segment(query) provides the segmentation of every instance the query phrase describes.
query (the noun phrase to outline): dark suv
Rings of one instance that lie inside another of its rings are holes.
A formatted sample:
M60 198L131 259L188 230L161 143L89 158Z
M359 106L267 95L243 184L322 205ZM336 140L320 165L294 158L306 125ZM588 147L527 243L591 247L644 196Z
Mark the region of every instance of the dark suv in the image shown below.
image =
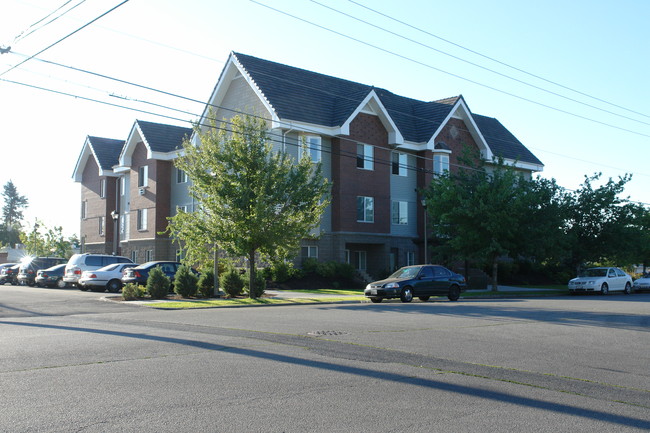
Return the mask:
M64 258L54 257L35 257L25 261L20 265L17 277L17 283L31 286L35 285L35 280L38 270L46 269L59 264L64 264L68 261Z

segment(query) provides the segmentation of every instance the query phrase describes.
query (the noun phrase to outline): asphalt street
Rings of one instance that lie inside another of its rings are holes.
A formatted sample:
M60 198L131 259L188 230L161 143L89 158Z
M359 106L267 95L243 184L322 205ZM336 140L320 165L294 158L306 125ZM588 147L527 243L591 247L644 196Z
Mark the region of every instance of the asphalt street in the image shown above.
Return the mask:
M0 431L5 432L209 432L541 432L650 431L650 294L543 298L462 300L458 302L325 304L167 311L101 300L102 294L66 289L43 289L0 285Z

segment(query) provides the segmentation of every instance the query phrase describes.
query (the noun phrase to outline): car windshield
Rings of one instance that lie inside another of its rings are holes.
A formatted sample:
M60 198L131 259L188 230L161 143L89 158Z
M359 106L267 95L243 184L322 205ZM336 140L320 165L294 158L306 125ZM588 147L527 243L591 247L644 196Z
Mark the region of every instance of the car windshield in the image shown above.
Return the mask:
M591 269L587 269L583 271L579 274L579 277L603 277L607 276L607 269L605 268L593 268Z
M421 267L417 266L415 267L408 267L402 268L398 270L388 277L391 279L400 279L415 278L418 274L421 268Z

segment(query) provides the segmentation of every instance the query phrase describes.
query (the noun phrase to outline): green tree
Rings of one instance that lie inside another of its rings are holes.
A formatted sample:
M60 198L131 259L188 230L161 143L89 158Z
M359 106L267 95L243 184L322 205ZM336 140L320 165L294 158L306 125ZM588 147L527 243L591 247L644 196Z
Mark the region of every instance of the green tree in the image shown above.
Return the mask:
M561 190L555 183L538 179L526 180L521 173L498 159L488 166L475 156L466 152L461 159L463 166L456 172L434 177L429 187L424 192L430 225L440 249L453 258L482 263L492 267L492 288L497 291L499 258L505 256L516 258L520 255L539 251L530 248L537 243L543 250L551 251L552 242L543 238L552 235L556 240L562 227L561 210L563 204Z
M60 225L53 228L46 227L42 222L37 220L30 231L22 232L20 239L25 246L27 253L34 256L54 256L67 258L72 255L72 251L73 243L77 235L66 239L62 233L63 229Z
M189 193L201 204L194 213L182 212L171 218L169 228L171 235L185 244L187 262L209 263L211 255L208 246L217 245L232 255L248 257L249 283L254 287L255 261L257 252L271 256L282 256L297 249L300 242L318 222L329 201L329 184L322 174L321 164L313 164L307 151L299 161L285 152L275 151L267 133L267 123L256 118L235 116L229 130L219 127L215 121L205 133L197 126L195 130L201 144L196 147L186 139L183 154L176 161L177 167L185 171L192 182ZM255 291L251 291L250 296L255 298Z
M567 238L570 243L569 264L575 269L589 263L605 261L614 261L629 258L628 250L632 241L634 230L635 217L638 213L638 207L625 198L621 197L625 186L631 179L630 175L621 176L617 181L610 178L602 185L594 187L593 183L600 180L602 174L598 173L592 176L585 176L585 182L572 194L568 208L569 212L566 227Z
M28 205L28 198L19 194L16 187L10 179L4 186L2 196L4 200L4 204L2 210L2 226L0 232L0 244L8 244L13 248L20 240L20 235L23 217L23 211Z

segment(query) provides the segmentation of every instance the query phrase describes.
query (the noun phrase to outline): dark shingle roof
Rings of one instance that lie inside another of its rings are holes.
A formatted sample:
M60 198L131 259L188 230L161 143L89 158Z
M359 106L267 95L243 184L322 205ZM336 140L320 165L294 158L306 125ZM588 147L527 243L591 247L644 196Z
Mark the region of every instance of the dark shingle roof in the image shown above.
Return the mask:
M125 142L124 140L119 140L93 136L88 136L88 142L97 160L98 164L102 170L111 170L113 166L118 164L119 157Z
M144 121L138 120L136 121L152 151L157 152L170 152L182 148L182 143L184 138L189 138L192 133L192 128L188 128Z
M531 152L508 130L495 118L474 114L473 117L478 127L489 146L495 156L525 162L542 165L542 162Z
M436 101L426 102L400 96L386 90L262 59L239 53L233 53L281 119L298 121L331 127L340 126L346 121L369 93L374 90L401 134L406 141L421 143L428 142L462 96L446 98ZM475 119L480 117L481 121L476 121L478 127L495 154L529 163L542 164L539 160L504 127L495 119L471 114Z

